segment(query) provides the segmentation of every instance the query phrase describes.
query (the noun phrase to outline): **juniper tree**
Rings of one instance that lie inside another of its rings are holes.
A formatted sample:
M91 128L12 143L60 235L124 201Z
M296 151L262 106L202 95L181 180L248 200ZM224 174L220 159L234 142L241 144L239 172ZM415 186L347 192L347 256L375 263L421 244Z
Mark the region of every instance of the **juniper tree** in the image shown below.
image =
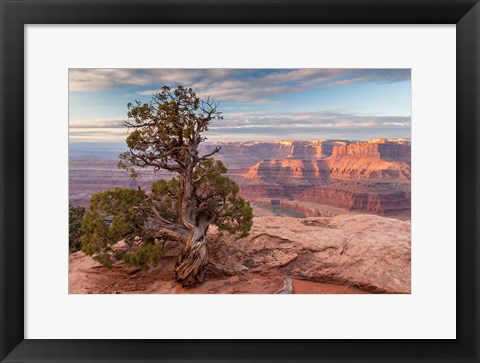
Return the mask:
M191 287L201 282L207 269L218 272L225 269L209 260L207 232L212 223L231 233L248 234L252 224L252 210L249 204L238 195L239 187L225 175L226 169L222 162L212 158L219 151L218 147L206 154L200 156L199 145L207 139L204 135L211 122L222 118L217 103L209 99L202 101L192 89L180 86L174 90L164 85L162 91L153 95L149 103L137 102L128 104L128 120L123 123L130 129L126 141L128 150L120 155L119 167L129 170L133 178L140 168L152 168L156 171L163 170L171 172L174 176L171 180L160 179L153 184L149 191L120 189L98 193L92 196L90 207L84 218L83 250L105 264L111 263L112 257L122 258L128 262L144 266L154 263L162 252L158 240L174 240L184 244L175 267L176 279L184 286ZM122 238L128 247L120 251L113 251L112 246Z

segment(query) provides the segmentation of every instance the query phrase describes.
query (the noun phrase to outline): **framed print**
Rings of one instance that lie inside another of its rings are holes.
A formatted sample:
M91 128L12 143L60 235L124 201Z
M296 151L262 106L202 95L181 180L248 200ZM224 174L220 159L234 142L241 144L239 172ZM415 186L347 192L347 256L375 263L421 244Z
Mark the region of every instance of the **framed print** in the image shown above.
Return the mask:
M477 1L230 2L110 1L2 2L1 228L1 361L405 361L479 361L478 349L479 65L480 6Z

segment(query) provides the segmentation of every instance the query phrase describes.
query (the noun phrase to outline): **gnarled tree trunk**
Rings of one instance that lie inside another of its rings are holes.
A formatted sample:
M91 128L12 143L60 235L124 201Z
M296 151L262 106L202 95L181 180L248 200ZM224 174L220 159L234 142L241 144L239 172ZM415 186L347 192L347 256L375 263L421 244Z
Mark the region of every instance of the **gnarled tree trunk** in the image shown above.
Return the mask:
M208 263L208 254L206 234L210 223L206 218L198 218L194 203L195 197L195 190L192 184L194 163L190 162L190 165L180 177L181 187L180 210L179 217L180 221L190 232L185 245L176 264L175 270L177 282L181 283L185 287L192 287L202 282L205 271L205 267Z
M197 201L196 189L194 185L194 169L198 162L198 158L187 156L185 159L185 169L179 175L180 182L179 209L179 223L190 232L185 245L175 267L176 280L185 287L192 287L202 282L208 265L210 267L209 271L225 274L234 274L233 270L224 268L209 262L209 258L207 244L207 231L214 218L208 214L208 212L197 205ZM188 155L194 155L196 148L189 151Z
M202 282L205 273L205 269L208 263L208 252L206 235L210 221L202 220L190 233L185 246L183 249L175 268L177 282L181 283L185 287L192 287Z

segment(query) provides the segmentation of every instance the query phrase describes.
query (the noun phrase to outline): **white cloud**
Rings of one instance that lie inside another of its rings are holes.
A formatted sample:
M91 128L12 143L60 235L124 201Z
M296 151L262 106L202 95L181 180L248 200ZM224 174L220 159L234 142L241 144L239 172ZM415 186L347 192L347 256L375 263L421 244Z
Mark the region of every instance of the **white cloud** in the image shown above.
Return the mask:
M219 129L224 128L260 127L267 126L272 128L272 133L277 128L286 128L296 126L322 128L327 127L338 128L361 127L388 126L409 128L411 125L410 117L373 115L351 114L343 112L337 112L325 111L323 112L303 112L291 113L269 112L250 112L224 113L224 120L219 120L212 124L211 128Z
M123 119L90 119L88 120L75 120L69 122L69 129L79 129L102 128L123 128Z
M352 114L341 112L323 112L305 112L291 113L269 112L241 112L224 114L224 119L213 121L206 135L210 141L229 140L249 140L266 138L270 140L281 139L286 137L304 139L327 138L362 139L377 137L410 137L411 123L410 117ZM83 120L70 123L70 140L74 142L85 141L108 142L123 142L127 135L127 129L121 125L121 120L113 119L100 119L98 120Z
M69 128L69 141L74 142L103 142L107 143L114 142L124 142L128 134L127 129L125 128L98 128Z
M94 91L113 88L123 86L134 86L163 85L175 83L186 85L191 84L201 78L210 78L215 79L219 77L225 77L235 70L225 69L70 69L69 74L69 87L70 91Z
M147 90L137 91L141 95L150 95L157 91L164 85L176 86L181 84L187 87L191 87L202 97L210 96L219 100L256 101L262 101L276 94L297 92L317 88L326 88L343 86L348 84L375 81L376 82L394 82L410 79L410 69L283 69L263 71L254 69L71 69L69 73L69 87L71 91L93 91L124 86L152 87Z

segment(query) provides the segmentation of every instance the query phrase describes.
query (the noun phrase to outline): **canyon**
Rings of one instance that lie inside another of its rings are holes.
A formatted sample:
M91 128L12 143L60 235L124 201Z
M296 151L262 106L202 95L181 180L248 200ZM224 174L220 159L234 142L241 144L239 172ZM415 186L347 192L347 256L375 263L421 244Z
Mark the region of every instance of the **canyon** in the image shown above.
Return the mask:
M235 142L205 143L201 145L200 153L208 153L220 146L220 152L214 156L225 163L228 169L228 175L240 185L241 195L250 202L265 206L279 206L305 216L336 215L349 212L368 213L405 219L410 217L411 151L410 139L384 139L364 141L328 140L252 142ZM145 170L134 182L130 179L128 173L117 168L115 160L71 159L70 164L70 203L78 205L88 205L89 196L94 192L118 186L133 187L140 184L144 189L155 179L173 177L170 173L155 173Z
M327 214L318 211L334 207L340 208L346 211L352 211L404 218L408 218L410 214L411 155L409 139L377 139L364 142L353 142L345 140L281 142L282 157L270 158L259 161L242 173L232 173L232 178L241 186L241 193L247 200L263 204L277 204L301 213L305 216L318 216ZM261 143L264 151L269 151L271 143ZM249 145L237 146L237 150L242 148L249 149ZM223 156L228 161L228 150ZM271 156L269 152L262 155ZM244 149L241 154L246 154Z

